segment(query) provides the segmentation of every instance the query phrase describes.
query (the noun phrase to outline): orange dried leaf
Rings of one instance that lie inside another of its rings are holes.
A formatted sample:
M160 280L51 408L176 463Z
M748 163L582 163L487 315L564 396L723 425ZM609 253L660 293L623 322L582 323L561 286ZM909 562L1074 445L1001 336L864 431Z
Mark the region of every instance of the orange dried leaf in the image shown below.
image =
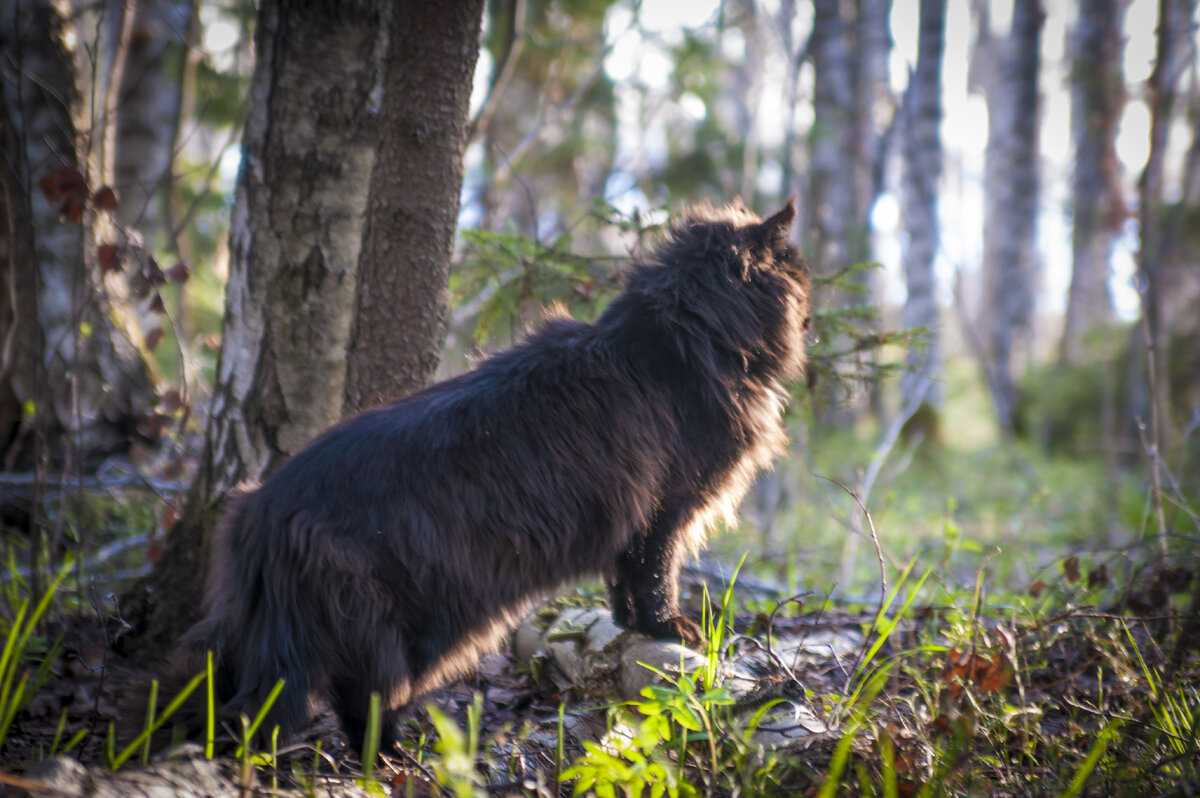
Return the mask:
M175 389L169 389L162 394L161 399L162 406L167 413L173 413L177 412L184 407L184 402L179 391Z
M39 185L43 193L51 203L58 203L73 195L85 195L87 190L85 179L81 173L72 167L63 167L58 170L39 179Z
M181 284L187 281L190 275L190 268L185 262L179 262L166 271L166 275L167 279L174 283Z
M1063 570L1069 582L1075 583L1080 579L1079 560L1077 556L1070 556L1063 561Z
M111 243L99 244L97 250L97 258L98 264L102 273L119 270L121 266L119 246Z
M149 564L154 565L162 558L165 547L163 543L155 541L149 544L146 550L146 559Z
M1013 671L1005 657L998 652L990 660L985 660L979 669L978 678L978 683L981 689L992 692L998 692L1008 686L1013 676Z
M134 271L129 277L129 290L134 299L143 299L149 296L152 286L151 282L146 276L143 270L139 269Z
M1031 585L1028 591L1032 597L1039 598L1041 594L1047 586L1044 580L1039 579Z
M111 186L103 186L92 195L92 202L94 207L105 210L115 210L119 205L119 199L116 191Z
M75 198L71 198L66 200L60 209L60 215L72 222L77 223L81 221L84 213L85 206L82 200Z

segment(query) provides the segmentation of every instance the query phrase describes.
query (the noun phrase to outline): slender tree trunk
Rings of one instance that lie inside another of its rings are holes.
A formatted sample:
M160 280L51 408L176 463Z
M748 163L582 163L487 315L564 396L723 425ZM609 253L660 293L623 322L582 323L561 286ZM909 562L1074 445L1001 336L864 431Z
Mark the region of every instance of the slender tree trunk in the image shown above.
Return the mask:
M738 128L743 132L741 140L743 151L740 185L738 189L738 196L742 197L748 207L757 207L756 188L760 146L759 122L760 110L763 103L763 55L765 46L760 13L755 0L742 0L738 5L739 19L738 24L746 39L746 56L742 67L735 76L736 85L733 93L737 107Z
M148 248L170 248L172 235L166 195L171 189L176 127L180 116L188 45L186 38L194 8L192 0L139 0L134 17L117 104L118 116L114 184L122 198L116 216L121 224L137 233Z
M96 202L93 193L102 187L104 171L86 155L94 149L77 133L79 120L85 117L67 24L53 2L6 0L0 4L0 88L5 106L4 235L13 242L0 270L12 298L0 330L5 360L0 369L6 414L0 434L5 440L4 467L28 467L39 462L93 464L109 454L127 450L155 402L154 387L143 356L122 326L113 322L122 308L110 301L96 254L110 224L107 202ZM88 129L93 139L102 133L104 125Z
M422 387L436 370L445 334L449 267L462 183L462 158L466 142L470 93L478 53L483 1L477 0L443 3L410 0L394 4L380 124L389 134L382 139L378 165L372 174L367 226L359 263L360 271L345 383L345 403L348 410L357 410Z
M946 8L946 0L921 0L917 63L905 99L902 126L904 167L901 205L908 241L903 258L907 295L902 317L904 328L926 327L929 332L921 345L909 351L908 370L900 381L904 407L923 401L933 407L941 406L941 391L935 380L941 375L940 331L934 265L940 237L937 213L938 186L942 170L942 151L939 128L941 119L941 80Z
M777 21L783 40L783 48L788 61L784 87L784 136L782 148L782 190L779 199L780 203L797 193L796 178L796 144L795 139L796 117L800 96L798 86L800 73L808 46L795 41L792 22L797 12L795 0L781 0ZM800 219L799 229L807 229L806 217L808 210L804 203L800 203L799 213Z
M853 161L854 199L855 212L850 240L850 262L875 261L870 219L873 208L883 189L887 144L884 117L894 117L895 105L888 83L888 63L892 45L890 30L891 0L857 0L856 37L855 157ZM873 381L867 386L870 412L876 419L883 416L883 391L880 381ZM860 304L871 304L877 291L873 272L863 272L859 279L868 290L852 298ZM877 361L879 352L873 351L863 355L867 360Z
M1160 449L1165 445L1169 422L1168 400L1171 394L1168 365L1166 360L1170 323L1167 311L1173 304L1168 299L1166 289L1171 280L1172 255L1179 242L1174 240L1165 221L1163 183L1168 133L1174 119L1180 84L1192 57L1189 43L1194 5L1193 0L1160 0L1156 62L1149 82L1151 106L1150 152L1139 182L1139 231L1140 243L1137 263L1145 285L1141 295L1142 311L1147 331L1147 355L1149 359L1150 413L1139 412L1140 417L1151 422L1152 443Z
M892 45L890 30L891 0L858 0L855 30L855 50L856 58L854 128L855 156L852 162L854 186L854 224L856 229L852 232L851 253L855 260L869 260L872 256L869 217L883 187L885 132L886 124L883 119L893 114L895 105L888 84L888 63Z
M854 85L850 51L848 22L843 18L841 0L815 0L812 56L815 69L814 104L815 119L810 141L809 198L809 231L808 256L818 273L831 273L849 263L849 236L855 215L853 169L847 165L854 163Z
M1010 32L1004 41L990 41L989 59L992 71L987 93L989 128L985 170L987 180L984 234L985 321L982 325L986 360L999 425L1005 436L1015 432L1018 424L1017 353L1030 334L1038 269L1035 246L1039 192L1038 105L1039 38L1044 15L1038 0L1015 0Z
M1124 217L1119 166L1115 151L1115 138L1124 103L1123 73L1121 66L1123 39L1121 23L1125 4L1122 0L1096 0L1080 5L1072 45L1072 122L1075 146L1075 166L1073 178L1073 222L1072 233L1073 267L1059 356L1066 367L1080 363L1086 331L1113 319L1108 288L1109 269L1114 235L1119 232Z

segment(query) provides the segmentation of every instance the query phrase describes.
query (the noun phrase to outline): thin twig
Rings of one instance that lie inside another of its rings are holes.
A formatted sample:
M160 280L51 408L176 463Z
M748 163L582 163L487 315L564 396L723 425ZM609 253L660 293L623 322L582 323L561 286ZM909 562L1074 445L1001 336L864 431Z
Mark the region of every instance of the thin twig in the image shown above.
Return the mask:
M863 502L853 490L835 478L814 474L818 478L829 482L839 487L855 501L867 521L872 541L875 546L880 573L881 591L879 606L879 613L881 614L888 590L886 570L882 548L878 538L877 532L869 511Z
M526 21L526 0L514 0L511 16L508 21L509 30L507 47L499 63L495 65L494 77L489 87L487 96L479 112L470 122L466 140L470 142L486 134L488 128L504 94L514 75L516 64L524 46Z

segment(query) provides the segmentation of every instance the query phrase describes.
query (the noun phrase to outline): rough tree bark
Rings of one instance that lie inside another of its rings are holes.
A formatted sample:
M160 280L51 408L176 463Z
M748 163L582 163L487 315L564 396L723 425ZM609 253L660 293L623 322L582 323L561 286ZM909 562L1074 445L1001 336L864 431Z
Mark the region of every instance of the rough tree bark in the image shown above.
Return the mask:
M387 3L361 2L343 4L268 0L260 5L256 35L257 58L248 101L249 110L230 233L230 267L223 332L204 452L181 519L170 531L163 556L145 584L134 591L129 613L143 644L152 650L168 643L197 616L209 557L209 543L224 495L239 484L256 482L341 416L345 366L368 193L379 134L376 99L381 89L380 31L388 24Z
M1124 87L1121 61L1123 38L1121 23L1125 4L1124 0L1096 0L1080 5L1072 43L1072 121L1075 155L1072 191L1073 217L1072 236L1073 266L1059 357L1066 367L1080 363L1086 331L1113 319L1108 287L1109 267L1113 242L1124 218L1119 165L1115 150L1115 138L1124 103Z
M922 400L933 408L941 404L940 389L934 379L941 371L939 320L934 265L939 239L937 208L938 185L942 171L942 150L939 129L941 118L941 78L946 8L946 0L921 0L917 64L907 91L901 123L904 168L901 205L908 241L903 257L907 296L902 315L902 323L905 328L925 327L930 331L920 346L912 348L908 356L908 370L901 379L902 405L909 407Z
M0 5L0 88L4 102L3 201L5 212L0 224L7 255L0 263L0 271L9 299L0 315L0 340L4 341L0 378L0 437L4 467L30 467L36 463L64 464L69 456L83 466L128 448L155 402L154 387L144 359L124 328L113 322L117 309L108 296L97 260L96 244L104 238L109 212L90 194L105 182L103 166L88 157L90 140L106 128L88 124L88 138L78 133L85 114L67 24L56 3L7 0Z
M412 0L394 5L380 122L389 135L382 138L377 165L371 177L367 224L362 249L345 380L344 408L352 412L424 386L436 369L445 335L449 265L458 214L471 87L479 46L483 0L440 3Z
M223 495L241 483L260 481L325 427L378 396L410 389L433 372L445 309L445 284L458 199L468 97L478 45L482 0L466 4L393 3L388 0L359 0L354 3L268 1L260 5L249 115L231 230L231 260L222 343L205 451L182 521L170 531L164 556L136 599L147 602L135 612L143 645L151 650L170 642L198 613L211 540ZM385 348L410 353L399 361Z
M1018 422L1018 389L1016 377L1016 354L1030 330L1038 268L1035 250L1039 188L1038 105L1039 38L1044 16L1039 0L1014 0L1010 32L1004 40L987 40L984 58L988 61L987 96L989 127L985 164L986 186L984 234L984 355L999 426L1004 435L1012 435Z

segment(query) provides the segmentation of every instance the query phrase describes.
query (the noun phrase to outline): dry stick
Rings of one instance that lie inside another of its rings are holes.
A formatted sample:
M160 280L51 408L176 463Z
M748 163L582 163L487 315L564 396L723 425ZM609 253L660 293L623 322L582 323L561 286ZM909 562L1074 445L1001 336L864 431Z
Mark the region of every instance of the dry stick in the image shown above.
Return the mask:
M875 548L880 572L881 588L881 594L878 613L881 613L888 589L886 571L882 549L878 539L877 533L868 509L856 493L842 482L834 478L818 474L813 474L817 478L832 483L840 488L855 501L862 513L866 518L871 534L871 538ZM856 522L850 521L851 534L856 536L862 534Z
M894 419L878 445L863 480L861 498L853 491L838 480L820 475L814 476L839 486L856 502L867 522L877 557L880 575L881 589L878 607L875 617L876 623L882 615L888 592L888 583L883 552L873 520L866 504L884 462L894 446L902 429L918 410L932 384L932 377L926 373L909 403L899 415ZM869 642L869 635L860 647L851 674L857 671L865 655ZM858 520L851 520L851 534L861 534ZM850 686L848 680L845 690ZM844 582L849 583L848 577Z
M879 565L881 581L881 607L888 591L888 586L882 550L872 518L865 505L869 498L884 463L894 446L903 428L916 413L932 385L932 376L925 375L909 403L892 422L880 441L864 476L861 487L861 498L840 482L826 477L819 477L836 484L849 494L858 504L869 526ZM861 526L854 516L851 520L851 533L856 536L861 534ZM843 584L850 584L851 575L848 571L849 565L844 563Z
M1160 564L1165 565L1168 558L1166 525L1162 499L1161 461L1159 456L1158 443L1160 439L1160 422L1158 408L1158 390L1156 363L1156 346L1150 331L1147 313L1142 312L1141 325L1146 346L1148 383L1151 425L1149 446L1147 450L1151 458L1152 498L1158 526L1159 556ZM1139 433L1145 446L1144 424L1138 419Z

